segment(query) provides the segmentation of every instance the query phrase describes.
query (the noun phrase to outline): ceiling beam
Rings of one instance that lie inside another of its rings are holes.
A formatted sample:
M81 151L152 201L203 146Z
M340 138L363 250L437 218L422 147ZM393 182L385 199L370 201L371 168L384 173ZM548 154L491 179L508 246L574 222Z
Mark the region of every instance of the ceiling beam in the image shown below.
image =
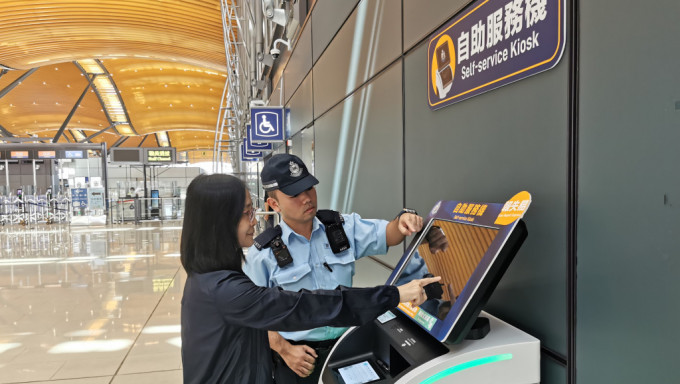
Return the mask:
M0 133L2 133L4 137L13 137L15 136L1 125L0 126Z
M88 75L88 84L82 93L74 106L68 115L52 141L53 143L57 143L60 137L63 133L66 127L75 113L80 104L85 96L92 85L92 81L96 75L92 75L94 76L90 79Z
M114 125L110 125L110 126L99 131L91 135L80 141L81 143L84 142L89 142L91 139L96 137L102 134L106 131L114 127Z
M2 90L0 92L0 98L2 98L3 97L18 85L25 79L36 71L39 68L32 68L23 74L13 82L6 87Z
M123 143L127 140L128 140L129 136L122 136L110 147L112 148L117 147Z
M146 135L145 135L139 144L138 147L141 147L142 145L148 137L150 135L148 134Z

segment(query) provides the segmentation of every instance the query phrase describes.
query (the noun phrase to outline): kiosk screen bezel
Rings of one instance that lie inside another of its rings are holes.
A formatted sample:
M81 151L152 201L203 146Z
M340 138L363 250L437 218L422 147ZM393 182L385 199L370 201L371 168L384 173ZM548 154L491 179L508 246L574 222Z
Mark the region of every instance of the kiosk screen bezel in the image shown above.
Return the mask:
M461 204L455 201L439 201L427 218L423 230L416 235L409 245L387 282L389 284L395 284L425 238L427 233L436 221L441 221L490 228L498 231L465 285L458 298L453 302L450 310L443 320L419 307L411 308L415 311L423 311L434 320L434 324L427 327L417 320L413 313L409 313L401 308L396 308L439 341L460 342L471 327L486 301L507 268L507 264L512 258L526 236L526 230L523 222L519 219L507 225L494 225L494 221L504 204L483 203L486 207L486 212L472 223L467 215L453 214L453 207ZM512 236L519 223L521 223L518 233Z

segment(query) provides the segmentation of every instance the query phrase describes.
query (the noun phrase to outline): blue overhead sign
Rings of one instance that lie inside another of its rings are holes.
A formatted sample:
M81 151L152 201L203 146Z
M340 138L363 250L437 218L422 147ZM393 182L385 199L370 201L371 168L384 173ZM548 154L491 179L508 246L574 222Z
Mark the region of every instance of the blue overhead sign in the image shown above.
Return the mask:
M552 68L559 62L565 47L565 6L566 0L477 0L437 31L429 41L427 57L428 61L428 102L430 109L435 110L525 78Z
M283 122L283 107L259 107L253 106L251 109L251 122L250 137L251 143L267 143L280 142L285 140L285 130Z
M241 161L258 161L260 160L258 159L263 157L263 153L261 152L251 151L247 151L245 148L245 141L240 142L240 147Z
M272 143L253 143L251 140L251 124L246 124L246 131L247 133L245 143L245 149L248 151L270 151L274 148Z

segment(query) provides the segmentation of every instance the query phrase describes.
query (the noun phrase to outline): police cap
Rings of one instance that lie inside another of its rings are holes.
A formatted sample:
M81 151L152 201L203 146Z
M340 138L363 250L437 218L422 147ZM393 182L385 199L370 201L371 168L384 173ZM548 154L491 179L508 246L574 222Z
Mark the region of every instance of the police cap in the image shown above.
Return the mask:
M263 187L265 191L279 190L285 194L291 196L295 196L319 183L318 180L308 172L307 168L301 159L294 155L288 154L276 154L269 159L265 164L261 172L261 179Z

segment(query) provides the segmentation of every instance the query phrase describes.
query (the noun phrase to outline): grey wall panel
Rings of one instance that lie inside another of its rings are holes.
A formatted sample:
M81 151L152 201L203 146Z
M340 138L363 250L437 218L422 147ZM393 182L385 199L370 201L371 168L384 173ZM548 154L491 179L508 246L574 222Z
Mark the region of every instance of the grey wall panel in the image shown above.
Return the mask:
M565 367L548 358L541 356L541 378L540 383L545 384L567 384L567 371Z
M439 26L455 15L461 9L471 1L469 0L427 0L427 6L424 6L423 0L403 0L404 18L403 23L404 45L404 50L406 51L426 36L433 32Z
M289 149L289 153L298 156L305 164L311 174L315 174L314 163L314 127L309 127L292 136L291 141L292 145Z
M567 107L568 61L566 55L554 69L436 111L430 111L426 99L426 44L422 44L405 58L405 171L406 205L427 213L437 200L462 200L504 202L519 191L526 190L532 194L533 202L526 216L529 236L490 300L488 308L493 313L541 339L544 344L561 353L566 353L566 214Z
M290 110L290 132L291 136L296 134L301 129L313 121L312 85L312 73L310 72L295 93L287 106Z
M652 3L609 1L581 2L580 101L578 246L577 377L579 383L676 383L680 375L680 366L677 362L677 349L680 344L680 278L680 235L680 152L677 147L680 140L680 52L678 48L680 1L663 0Z
M286 66L284 73L284 98L287 103L295 92L300 84L310 71L312 66L311 55L311 28L305 28L300 35L293 52Z
M403 137L402 132L401 65L396 64L350 96L343 102L315 121L315 171L320 183L317 187L320 208L331 208L346 212L356 212L366 218L392 219L402 207L403 196L402 189L402 159L401 150ZM401 247L393 247L390 254L383 258L391 264L396 264L396 258L401 255Z
M269 105L273 106L275 105L279 106L281 105L285 105L284 101L284 97L282 84L284 80L283 77L279 77L279 81L275 83L272 83L272 91L269 98Z
M401 7L392 6L390 0L373 0L360 3L314 67L315 76L313 85L314 93L314 104L315 116L319 116L343 98L350 92L369 79L398 57L401 51L401 33L400 29L401 15Z
M316 62L347 18L360 0L344 0L340 1L334 0L316 0L312 13L311 25L313 41L312 46L313 62Z

